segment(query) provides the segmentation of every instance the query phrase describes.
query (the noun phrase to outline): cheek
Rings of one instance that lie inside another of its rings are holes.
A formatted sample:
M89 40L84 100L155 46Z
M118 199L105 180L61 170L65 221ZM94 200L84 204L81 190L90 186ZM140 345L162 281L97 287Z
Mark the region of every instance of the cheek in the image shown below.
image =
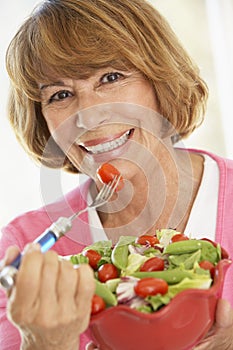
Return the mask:
M152 86L147 82L145 82L142 87L141 92L139 96L144 106L152 109L156 111L157 112L159 112L157 100L155 92Z
M76 117L72 116L68 118L46 118L46 116L45 115L45 119L50 132L52 137L59 146L63 151L64 153L68 153L69 150L75 142L77 137Z
M43 113L45 121L46 121L48 127L51 134L57 130L68 118L64 117L64 116L57 112L53 112L55 113Z
M157 102L156 95L153 88L149 82L145 81L139 81L138 83L133 86L130 92L127 96L128 98L128 102L131 102L144 107L152 109L156 112L159 112L158 104Z
M54 132L59 126L59 124L57 123L52 121L45 118L48 128L51 134L51 136Z

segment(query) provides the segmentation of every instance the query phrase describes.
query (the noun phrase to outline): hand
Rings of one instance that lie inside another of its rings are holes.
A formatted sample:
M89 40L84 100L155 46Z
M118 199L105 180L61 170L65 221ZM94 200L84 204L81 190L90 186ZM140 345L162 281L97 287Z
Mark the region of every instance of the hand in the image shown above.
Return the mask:
M76 270L69 261L59 261L58 256L55 252L51 251L41 254L39 245L31 245L25 252L17 276L15 285L10 292L8 296L8 317L18 328L22 336L22 345L21 349L26 350L38 349L49 350L62 350L66 349L73 350L77 350L79 342L79 336L87 328L89 321L91 309L91 302L95 287L92 269L87 265L81 265ZM5 264L9 263L16 257L19 252L17 248L13 247L8 250L4 262Z
M213 327L205 339L202 340L199 345L194 348L194 350L233 350L233 310L230 305L228 301L220 299L217 306L216 315L216 321Z

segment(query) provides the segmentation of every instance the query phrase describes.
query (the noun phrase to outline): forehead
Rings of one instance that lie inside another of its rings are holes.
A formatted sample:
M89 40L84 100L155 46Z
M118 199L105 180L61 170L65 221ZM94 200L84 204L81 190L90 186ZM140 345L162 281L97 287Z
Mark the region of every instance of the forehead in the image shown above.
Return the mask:
M17 50L17 59L19 63L16 69L14 64L14 77L19 76L23 77L21 82L28 95L31 96L31 91L38 88L38 82L45 81L53 81L56 77L79 78L86 78L91 75L98 69L108 66L113 66L120 69L125 69L125 67L134 67L139 59L141 55L138 51L138 43L129 40L129 32L122 30L122 25L118 18L112 18L107 21L103 14L98 10L98 15L89 15L81 11L78 7L79 2L84 8L89 1L85 2L82 0L73 3L73 1L67 1L67 3L75 5L75 10L72 10L65 6L62 12L58 1L50 6L48 2L22 27L12 47L12 53ZM136 47L129 49L130 43Z

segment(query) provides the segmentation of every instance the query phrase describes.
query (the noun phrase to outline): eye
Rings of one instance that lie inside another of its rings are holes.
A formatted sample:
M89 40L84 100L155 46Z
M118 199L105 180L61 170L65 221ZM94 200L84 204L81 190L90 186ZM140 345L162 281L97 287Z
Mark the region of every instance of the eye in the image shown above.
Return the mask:
M59 91L54 94L50 97L49 102L50 103L57 101L61 101L69 97L72 97L73 96L71 92L66 90L62 90L60 91Z
M112 72L110 73L104 74L101 78L101 83L105 84L108 83L115 83L113 82L117 81L123 77L123 74L122 74L118 72Z

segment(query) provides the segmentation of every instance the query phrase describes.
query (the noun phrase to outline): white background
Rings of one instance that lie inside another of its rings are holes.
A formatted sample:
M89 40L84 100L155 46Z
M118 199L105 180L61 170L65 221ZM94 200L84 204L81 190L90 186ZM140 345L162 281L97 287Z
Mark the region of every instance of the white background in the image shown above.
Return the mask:
M232 157L233 151L232 131L233 121L231 106L233 95L233 74L232 70L233 54L233 43L232 39L233 29L232 25L233 11L233 0L150 0L167 18L183 44L200 67L202 76L206 79L210 89L210 96L207 115L204 123L185 144L192 147L203 148L223 156ZM17 142L7 120L6 106L8 93L8 78L5 69L4 59L7 46L19 26L39 1L33 0L8 0L1 3L0 26L0 62L1 66L0 73L0 114L1 118L0 137L1 146L0 151L1 162L0 183L0 226L4 225L12 218L21 213L44 205L41 197L40 174L40 168L33 163L24 152ZM64 192L74 187L79 181L77 176L58 173L61 178L62 187Z

